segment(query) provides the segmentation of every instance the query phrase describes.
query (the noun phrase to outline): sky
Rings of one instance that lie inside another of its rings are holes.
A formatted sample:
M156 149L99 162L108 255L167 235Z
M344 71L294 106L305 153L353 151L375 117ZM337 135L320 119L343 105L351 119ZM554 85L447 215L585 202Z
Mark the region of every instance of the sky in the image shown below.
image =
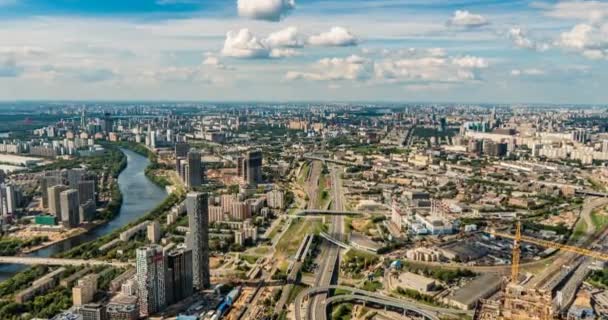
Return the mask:
M352 101L595 104L608 104L608 1L483 0L0 0L0 100L178 100L201 101Z

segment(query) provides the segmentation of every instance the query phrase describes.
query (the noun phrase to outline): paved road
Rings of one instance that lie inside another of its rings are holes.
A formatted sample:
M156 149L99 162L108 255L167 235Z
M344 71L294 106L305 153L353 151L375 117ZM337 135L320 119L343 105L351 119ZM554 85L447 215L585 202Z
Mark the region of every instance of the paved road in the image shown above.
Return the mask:
M308 208L316 209L317 200L318 194L318 189L319 179L322 172L323 166L321 162L317 161L313 161L311 164L311 167L306 187L306 192L309 198L308 204Z
M591 216L591 213L596 209L608 205L608 199L604 198L587 198L585 201L581 210L580 219L587 224L587 232L577 240L578 241L572 245L578 246L591 247L590 244L596 244L600 239L592 239L596 232ZM553 276L559 273L561 268L566 265L570 265L579 255L575 253L561 251L556 254L556 258L552 264L540 274L532 279L528 284L529 287L540 287L549 281L550 281ZM595 240L591 243L588 243L593 240Z
M372 303L382 305L386 307L398 308L403 310L404 316L406 312L412 312L418 315L424 316L427 320L438 320L440 319L437 313L428 311L411 305L409 303L397 302L390 301L382 299L358 295L339 295L326 299L326 308L330 307L332 304L353 301L367 303Z
M334 277L334 272L339 266L340 247L324 240L323 244L322 257L324 257L322 266L315 280L315 287L330 285ZM344 211L342 185L338 168L332 167L331 172L333 207L333 211ZM312 297L309 307L309 314L313 320L326 320L326 312L325 301L328 296L326 292ZM329 234L336 239L342 240L344 232L343 220L343 216L332 216L332 219ZM299 304L296 304L296 309L298 308Z
M349 292L353 295L372 298L378 300L385 301L387 306L389 304L397 304L409 310L419 309L425 311L425 313L437 316L446 314L453 315L472 315L472 312L467 312L460 310L437 307L421 303L411 300L407 300L390 297L377 293L351 287L332 285L329 286L314 287L304 290L295 298L295 319L298 320L308 319L312 318L309 312L307 318L302 317L301 307L303 303L304 298L312 296L311 301L315 297L330 290L341 289L339 290ZM324 305L327 303L328 299L326 299Z

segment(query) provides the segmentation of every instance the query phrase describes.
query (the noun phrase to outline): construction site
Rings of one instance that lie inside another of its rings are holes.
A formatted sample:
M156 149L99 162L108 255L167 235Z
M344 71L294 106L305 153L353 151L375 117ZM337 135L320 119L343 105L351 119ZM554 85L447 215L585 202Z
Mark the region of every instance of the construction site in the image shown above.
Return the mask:
M576 297L576 292L591 271L590 266L595 261L608 261L608 254L584 248L537 239L529 236L521 235L521 223L517 221L514 235L487 230L492 236L513 239L512 261L510 278L505 277L502 289L489 299L481 300L477 305L474 316L474 320L525 320L577 319L566 312ZM524 275L520 274L520 246L522 242L559 250L561 254L557 255L547 270L538 276ZM608 234L605 230L595 239L588 243L588 247L594 248L600 244Z

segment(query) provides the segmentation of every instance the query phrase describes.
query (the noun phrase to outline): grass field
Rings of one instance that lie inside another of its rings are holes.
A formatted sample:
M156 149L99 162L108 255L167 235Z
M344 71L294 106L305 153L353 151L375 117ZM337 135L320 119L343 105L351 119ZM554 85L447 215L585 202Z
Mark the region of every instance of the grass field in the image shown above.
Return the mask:
M277 253L285 255L289 257L295 254L303 239L308 233L317 234L323 230L323 224L321 219L296 219L278 242L276 248Z
M317 196L316 201L317 199L316 207L321 209L325 209L327 207L328 203L331 199L329 188L330 190L329 181L327 178L327 175L323 174L321 174L319 178L319 185L317 189Z
M572 241L578 241L581 237L585 235L588 227L586 222L585 221L581 219L576 225L573 231L571 238Z
M303 164L301 168L300 173L297 180L300 185L304 185L308 177L310 170L310 166L308 162L307 162Z
M591 218L594 225L598 231L599 231L603 229L607 226L608 226L608 216L604 214L595 211L591 213Z

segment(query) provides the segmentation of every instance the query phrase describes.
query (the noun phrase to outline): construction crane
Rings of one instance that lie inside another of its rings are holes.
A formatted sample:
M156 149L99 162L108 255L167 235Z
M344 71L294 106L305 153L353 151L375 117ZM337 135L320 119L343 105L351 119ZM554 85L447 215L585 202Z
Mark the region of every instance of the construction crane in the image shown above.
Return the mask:
M515 236L507 233L496 232L495 230L491 229L487 232L491 235L514 240L512 263L512 280L517 277L519 272L520 250L520 244L522 241L543 247L566 251L591 257L599 260L608 261L608 254L574 246L558 243L526 236L521 234L521 222L517 221L516 225Z
M517 283L519 273L520 253L521 231L521 222L518 220L516 223L516 228L515 237L513 238L514 242L512 253L512 260L511 281L513 283Z
M534 238L527 236L521 234L521 221L516 221L515 235L498 232L492 229L485 231L491 235L514 240L512 255L511 279L505 288L503 299L497 301L481 300L477 307L474 318L476 320L527 320L531 319L542 320L548 320L553 319L552 299L551 292L545 290L530 288L526 288L520 285L518 281L520 262L520 245L522 241L544 247L561 250L591 257L601 260L608 261L608 254L577 247Z

